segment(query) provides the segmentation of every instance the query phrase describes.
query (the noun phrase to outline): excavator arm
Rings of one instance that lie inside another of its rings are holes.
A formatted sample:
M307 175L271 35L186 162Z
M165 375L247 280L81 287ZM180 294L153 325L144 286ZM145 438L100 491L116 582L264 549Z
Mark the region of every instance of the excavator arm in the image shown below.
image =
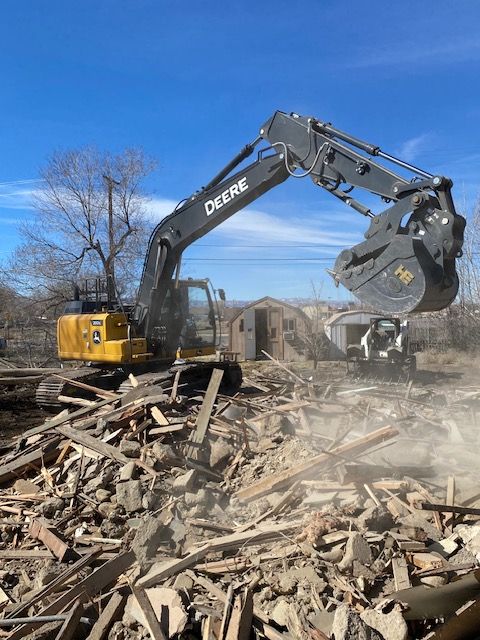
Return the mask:
M439 310L451 304L459 290L455 261L461 254L465 219L456 213L451 194L452 181L447 178L432 175L381 151L379 147L360 140L316 119L277 111L260 129L258 137L244 149L201 190L184 201L156 227L150 239L141 280L134 318L137 328L148 337L151 333L176 270L180 268L181 254L188 246L272 188L289 178L311 178L315 184L371 220L364 241L340 254L331 273L336 283L344 286L363 302L383 313L402 313ZM378 197L387 208L377 213L351 195L355 187ZM237 173L231 172L251 154L262 139L268 146L259 151L256 160ZM376 156L411 175L407 178L375 161L371 158Z

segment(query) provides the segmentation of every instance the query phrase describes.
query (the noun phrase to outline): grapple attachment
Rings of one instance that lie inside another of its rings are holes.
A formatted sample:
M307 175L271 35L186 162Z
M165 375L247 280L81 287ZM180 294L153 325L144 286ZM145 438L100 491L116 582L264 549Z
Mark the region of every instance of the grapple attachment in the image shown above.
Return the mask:
M351 249L343 251L336 260L333 275L336 283L343 285L362 301L380 312L397 314L441 310L452 303L458 291L459 283L456 267L456 258L461 256L465 219L455 212L449 193L450 180L435 178L442 181L433 194L421 189L412 194L413 189L388 210L372 218L370 227L365 236L366 240Z

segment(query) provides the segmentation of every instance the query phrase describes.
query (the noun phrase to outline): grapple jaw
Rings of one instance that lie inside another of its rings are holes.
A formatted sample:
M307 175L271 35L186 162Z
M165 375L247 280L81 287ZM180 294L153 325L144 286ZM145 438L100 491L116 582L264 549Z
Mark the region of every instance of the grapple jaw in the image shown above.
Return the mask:
M373 218L369 229L365 235L366 240L353 248L342 252L336 260L333 276L337 284L342 284L364 303L369 305L379 312L397 314L440 310L450 305L456 297L460 281L456 272L456 258L461 256L465 219L454 211L452 200L441 202L442 198L423 193L401 199L388 210ZM402 224L409 213L408 222Z

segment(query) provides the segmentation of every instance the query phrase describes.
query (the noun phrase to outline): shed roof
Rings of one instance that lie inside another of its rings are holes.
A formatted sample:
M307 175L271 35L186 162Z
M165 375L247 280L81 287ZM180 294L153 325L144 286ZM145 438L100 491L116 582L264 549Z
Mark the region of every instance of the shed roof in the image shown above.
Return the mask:
M381 313L371 312L364 310L358 309L356 310L348 311L337 313L333 315L325 321L325 326L330 326L336 324L341 324L341 320L344 318L353 316L357 315L361 316L362 315L368 315L372 317L383 317Z
M300 308L283 301L273 298L269 296L264 297L252 302L238 310L238 312L233 315L229 322L231 324L247 309L251 308L261 303L269 301L273 303L278 306L287 307L294 311L300 315L306 317L305 313Z

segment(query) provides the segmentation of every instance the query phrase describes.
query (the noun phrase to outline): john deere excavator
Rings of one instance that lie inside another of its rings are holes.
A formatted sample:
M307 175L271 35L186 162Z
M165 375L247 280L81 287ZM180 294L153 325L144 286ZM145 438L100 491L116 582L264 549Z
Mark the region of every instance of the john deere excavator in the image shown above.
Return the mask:
M135 306L131 309L90 307L84 300L75 302L58 321L58 346L60 359L84 362L94 366L70 371L68 376L98 381L99 377L112 381L112 370L120 373L153 371L173 360L179 346L184 357L213 353L215 336L214 305L205 283L178 280L182 253L187 247L272 188L290 178L309 178L316 184L370 220L364 241L340 254L330 272L336 283L344 286L363 302L386 314L439 310L451 304L459 290L455 261L461 255L465 219L456 213L451 194L452 181L448 178L431 174L382 151L377 145L368 143L315 118L278 111L260 127L258 136L248 144L203 188L184 200L156 227L150 238ZM38 389L40 404L56 403L58 395L67 393L68 382L48 378ZM351 195L355 188L378 197L386 208L376 213ZM255 161L232 173L263 142L267 144L258 151ZM238 368L227 363L212 363L226 368L232 380L239 379ZM402 175L372 159L379 158L406 175ZM202 315L203 328L199 328L195 309ZM202 306L196 303L200 294L203 298Z

